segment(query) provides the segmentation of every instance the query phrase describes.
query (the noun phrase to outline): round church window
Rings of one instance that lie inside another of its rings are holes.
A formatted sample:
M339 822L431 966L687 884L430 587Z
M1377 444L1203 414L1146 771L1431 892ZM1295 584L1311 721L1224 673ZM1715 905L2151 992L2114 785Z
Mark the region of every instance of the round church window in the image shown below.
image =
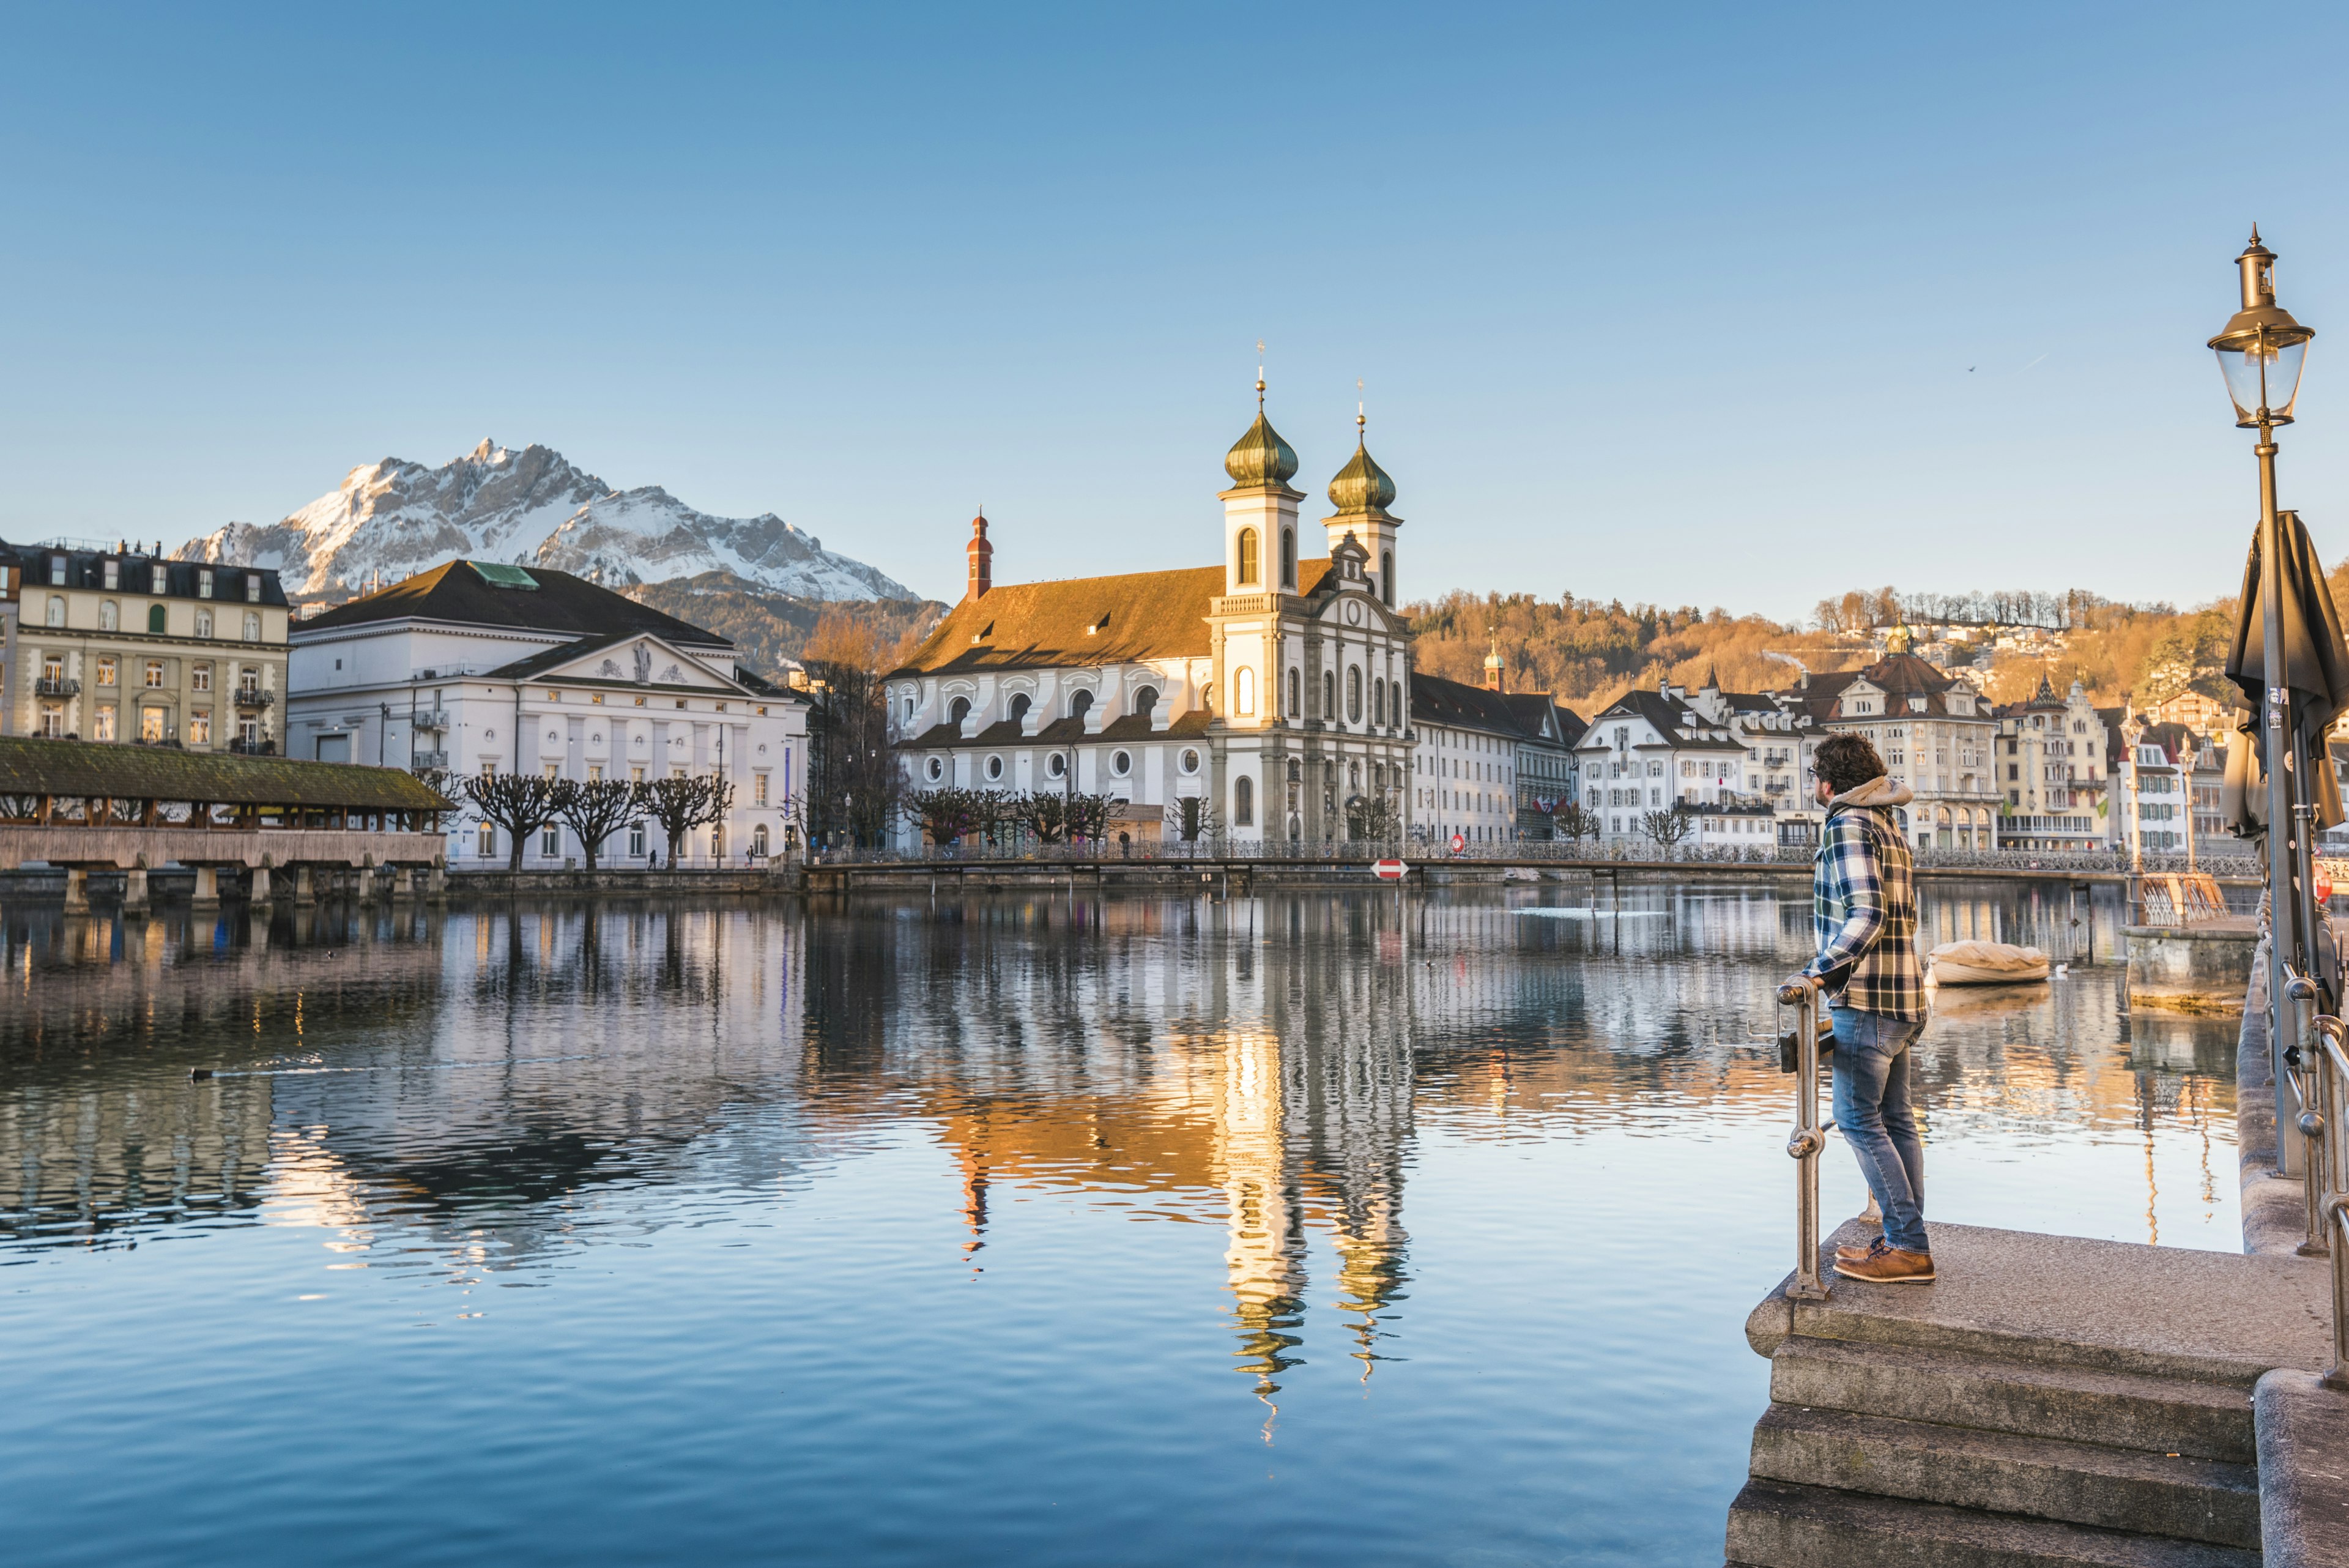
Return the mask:
M926 770L926 777L933 783L938 782L943 776L943 760L934 756L927 760Z
M1003 774L1004 763L1001 756L994 755L988 758L986 763L986 775L991 781L999 780Z
M1194 749L1186 749L1180 754L1179 764L1181 772L1186 774L1195 774L1198 770L1200 763L1199 753Z
M1112 774L1122 778L1131 772L1132 761L1130 753L1124 751L1119 751L1112 753L1111 763Z

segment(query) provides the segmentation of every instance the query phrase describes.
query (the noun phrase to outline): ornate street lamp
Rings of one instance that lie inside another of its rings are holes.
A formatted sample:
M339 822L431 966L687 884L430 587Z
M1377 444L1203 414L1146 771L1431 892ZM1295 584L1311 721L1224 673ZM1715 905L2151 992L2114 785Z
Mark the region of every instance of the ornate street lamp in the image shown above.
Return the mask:
M2240 428L2256 429L2261 498L2259 545L2264 700L2261 729L2268 784L2266 845L2271 929L2268 988L2278 1127L2288 1125L2286 1054L2294 1047L2295 1012L2284 1004L2284 965L2309 970L2305 937L2312 925L2313 890L2294 886L2313 827L2313 817L2293 815L2289 757L2292 747L2282 625L2282 541L2277 504L2275 427L2292 422L2306 348L2313 334L2276 304L2273 273L2275 255L2261 243L2255 225L2250 244L2239 257L2241 306L2208 345L2217 355ZM2279 1151L2289 1175L2299 1172L2300 1139L2279 1137Z

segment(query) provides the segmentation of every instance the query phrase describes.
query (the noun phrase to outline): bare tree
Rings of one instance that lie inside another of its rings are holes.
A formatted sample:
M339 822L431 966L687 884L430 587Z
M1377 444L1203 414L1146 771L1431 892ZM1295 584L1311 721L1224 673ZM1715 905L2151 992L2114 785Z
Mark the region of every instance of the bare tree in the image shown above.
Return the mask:
M558 780L552 805L554 813L570 827L580 843L587 872L595 871L602 844L634 815L639 805L640 786L627 782L609 779L592 779L585 781Z
M1045 791L1026 793L1014 796L1012 810L1019 823L1042 845L1061 843L1069 834L1068 797L1057 792Z
M980 792L952 786L945 786L915 793L906 801L907 815L919 825L935 846L955 846L964 837L982 831L992 815L992 803Z
M1554 815L1555 831L1578 846L1584 838L1596 838L1602 832L1599 815L1577 801L1568 800L1560 805Z
M1166 803L1164 819L1165 827L1185 843L1195 842L1203 837L1211 839L1222 836L1224 829L1223 818L1211 803L1197 796L1186 796Z
M1683 804L1676 803L1669 809L1646 812L1640 819L1641 830L1660 846L1669 847L1683 839L1694 826L1695 819Z
M527 836L542 829L556 816L554 800L559 781L535 775L506 774L473 775L463 780L462 795L481 819L505 831L509 838L509 871L519 871Z
M808 813L812 841L841 836L860 846L884 843L905 814L909 787L889 739L885 691L880 676L907 652L906 645L886 646L872 623L838 609L827 612L812 633L803 660L813 701L810 716Z
M1112 810L1118 802L1108 795L1079 794L1069 797L1067 810L1069 835L1071 840L1083 839L1098 846L1105 840Z
M671 864L679 857L685 835L697 826L722 821L730 808L734 791L731 783L717 777L674 776L647 782L638 787L640 806L663 827Z
M1353 796L1347 804L1349 835L1357 841L1386 843L1401 839L1403 832L1402 812L1392 791L1377 791L1368 794Z

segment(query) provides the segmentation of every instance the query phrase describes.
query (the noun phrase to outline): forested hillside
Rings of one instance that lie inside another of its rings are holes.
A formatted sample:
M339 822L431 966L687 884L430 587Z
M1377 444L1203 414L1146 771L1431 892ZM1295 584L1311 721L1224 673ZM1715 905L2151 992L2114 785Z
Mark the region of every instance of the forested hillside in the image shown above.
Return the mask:
M1984 685L1997 701L2025 697L2045 671L2061 686L2077 677L2101 703L2117 704L2125 692L2142 707L2193 689L2225 700L2234 693L2221 673L2238 609L2233 593L2183 612L2167 604L2125 605L2086 591L1905 595L1889 587L1823 598L1807 624L1785 624L1754 615L1560 597L1455 594L1405 607L1419 633L1417 668L1454 680L1479 682L1488 646L1497 644L1514 691L1545 691L1588 715L1628 689L1666 679L1694 687L1714 668L1724 688L1750 691L1790 686L1803 666L1816 671L1855 667L1874 658L1874 635L1889 627L1956 626L1986 644L2002 632L2033 646L1993 651ZM2329 575L2335 605L2349 604L2349 560Z
M712 571L687 579L639 586L630 595L653 608L727 637L737 644L742 662L771 678L791 662L802 662L821 622L831 617L835 633L851 625L868 628L878 649L892 649L933 625L947 607L932 601L891 600L815 601L757 587L728 573Z

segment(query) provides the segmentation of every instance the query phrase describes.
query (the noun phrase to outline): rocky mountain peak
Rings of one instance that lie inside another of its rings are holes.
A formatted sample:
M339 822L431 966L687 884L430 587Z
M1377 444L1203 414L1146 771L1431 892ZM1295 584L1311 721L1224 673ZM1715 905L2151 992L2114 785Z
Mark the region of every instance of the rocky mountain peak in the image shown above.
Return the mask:
M473 450L434 469L395 456L351 470L337 488L268 525L232 523L172 552L179 557L274 567L283 574L289 595L340 598L373 579L388 582L458 556L501 560L573 572L616 587L719 572L807 599L916 599L919 596L869 566L823 549L819 541L771 513L745 520L701 514L657 485L619 492L550 447L533 443L516 452L485 437Z

